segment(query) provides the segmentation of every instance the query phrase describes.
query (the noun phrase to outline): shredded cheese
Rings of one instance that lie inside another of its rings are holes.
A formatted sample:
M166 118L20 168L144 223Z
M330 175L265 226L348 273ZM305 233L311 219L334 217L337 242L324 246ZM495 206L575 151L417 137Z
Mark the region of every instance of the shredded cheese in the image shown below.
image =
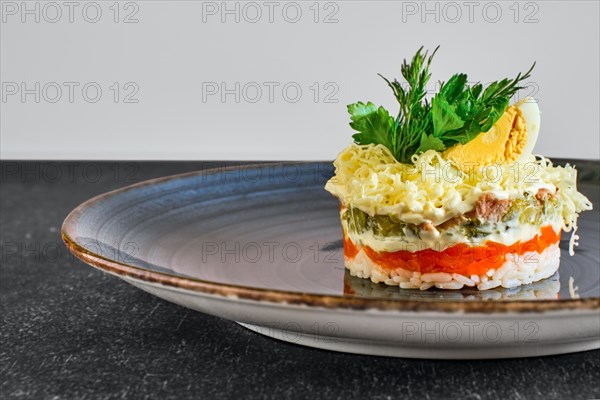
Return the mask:
M575 246L579 246L579 242L578 241L580 237L576 234L578 227L579 226L574 226L571 235L569 242L569 255L572 256L574 255L574 248Z
M370 215L395 215L405 222L418 224L429 223L436 225L472 210L482 194L488 192L500 199L516 199L528 195L535 196L541 188L557 198L563 222L563 229L568 232L577 228L578 212L592 209L592 203L576 189L577 172L573 166L554 167L550 160L541 156L531 156L529 160L502 165L474 165L466 172L462 171L436 151L432 150L413 156L413 165L399 163L384 145L359 145L353 143L344 149L334 162L335 174L324 187L347 206L357 207Z
M580 297L578 293L577 294L578 288L579 287L574 286L574 280L573 276L570 276L569 281L569 293L571 298L574 299L579 299Z

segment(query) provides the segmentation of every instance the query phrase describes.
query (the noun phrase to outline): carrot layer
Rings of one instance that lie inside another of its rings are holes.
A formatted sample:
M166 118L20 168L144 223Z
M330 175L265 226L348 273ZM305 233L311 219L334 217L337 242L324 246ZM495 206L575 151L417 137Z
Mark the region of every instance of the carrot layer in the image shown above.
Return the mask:
M344 254L346 258L351 259L362 249L371 260L385 270L394 269L400 267L406 270L424 273L436 272L457 273L464 275L482 275L491 269L496 269L503 265L507 254L521 255L533 251L539 253L560 240L560 231L556 233L552 227L548 225L541 228L540 233L526 242L517 242L508 246L500 243L488 241L483 246L474 246L461 243L442 251L427 249L414 252L402 250L395 252L377 252L367 246L357 246L344 234ZM533 256L525 262L536 262L537 258Z

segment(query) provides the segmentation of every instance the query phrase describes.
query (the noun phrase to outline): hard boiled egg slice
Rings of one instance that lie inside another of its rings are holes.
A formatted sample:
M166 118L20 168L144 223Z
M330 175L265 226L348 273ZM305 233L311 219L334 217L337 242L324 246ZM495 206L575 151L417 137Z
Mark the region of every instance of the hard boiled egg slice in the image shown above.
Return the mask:
M533 98L529 97L517 105L521 112L526 124L526 141L520 156L517 161L527 159L532 155L539 133L541 120L541 115L537 101Z
M529 161L538 136L540 125L540 113L537 103L531 97L509 107L496 123L486 132L480 133L477 137L463 145L459 143L446 150L443 155L464 171L474 164L480 166L494 164L507 164L517 161Z

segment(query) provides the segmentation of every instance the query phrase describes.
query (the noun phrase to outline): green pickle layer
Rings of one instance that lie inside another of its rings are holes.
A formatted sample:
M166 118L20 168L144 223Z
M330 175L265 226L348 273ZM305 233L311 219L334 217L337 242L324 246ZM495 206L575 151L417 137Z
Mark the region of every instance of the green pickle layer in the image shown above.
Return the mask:
M443 234L451 235L450 229L469 238L481 238L510 228L506 224L514 220L522 224L541 226L546 221L554 221L560 218L558 204L558 200L554 198L549 198L541 202L533 196L525 196L525 197L513 200L509 208L499 222L483 221L475 216L466 218L459 225L446 229L437 228ZM377 215L371 216L365 212L355 207L348 207L342 215L342 219L347 223L348 230L352 233L359 234L370 231L378 238L395 237L403 237L409 235L420 237L421 229L419 225L403 222L395 215Z

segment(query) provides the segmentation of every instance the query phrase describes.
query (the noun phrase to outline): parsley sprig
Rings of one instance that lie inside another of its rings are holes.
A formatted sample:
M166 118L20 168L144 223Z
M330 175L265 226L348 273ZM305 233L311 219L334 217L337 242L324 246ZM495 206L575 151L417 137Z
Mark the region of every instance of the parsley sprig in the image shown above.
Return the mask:
M390 81L382 76L392 90L400 106L395 118L383 107L377 107L371 102L364 103L360 102L348 105L351 121L350 126L358 132L352 136L357 144L381 144L387 147L399 162L410 163L413 155L432 149L441 151L458 143L464 144L472 140L482 132L487 132L505 112L511 98L521 87L519 83L528 78L536 63L524 74L519 73L515 79L505 79L491 83L484 88L481 82L469 87L466 74L455 74L446 83L441 83L439 91L430 102L426 98L426 86L431 76L428 68L439 46L430 54L421 47L413 57L409 64L405 59L401 67L401 73L408 85L406 89L398 80Z

